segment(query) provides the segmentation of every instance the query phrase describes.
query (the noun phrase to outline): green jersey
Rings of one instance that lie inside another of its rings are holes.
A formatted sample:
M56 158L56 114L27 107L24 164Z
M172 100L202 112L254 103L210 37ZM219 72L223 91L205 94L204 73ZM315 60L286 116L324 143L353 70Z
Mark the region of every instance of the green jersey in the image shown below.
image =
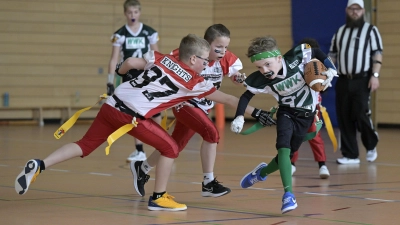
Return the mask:
M111 40L113 46L117 46L121 48L121 57L122 61L123 61L130 57L143 58L144 54L151 50L150 48L150 44L156 44L159 38L157 32L151 27L141 23L139 30L135 33L126 25L123 26L112 35Z
M283 55L283 61L282 59L283 68L274 79L267 79L259 70L253 73L245 80L245 84L248 90L254 94L264 93L273 95L278 102L279 105L294 108L303 111L309 111L314 112L318 101L318 93L311 89L306 83L304 79L304 65L311 60L312 51L309 45L302 44L290 50Z

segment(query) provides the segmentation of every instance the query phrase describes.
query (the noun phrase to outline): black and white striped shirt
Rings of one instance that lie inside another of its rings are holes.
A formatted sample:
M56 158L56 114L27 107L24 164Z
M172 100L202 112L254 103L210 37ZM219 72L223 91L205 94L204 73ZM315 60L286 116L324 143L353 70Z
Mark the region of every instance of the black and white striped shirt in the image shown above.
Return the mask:
M371 58L374 52L383 50L382 40L377 27L372 25L369 23L365 23L361 29L357 28L351 28L344 25L338 29L332 39L330 50L330 55L337 58L338 74L347 75L352 75L367 72L372 66L372 60Z

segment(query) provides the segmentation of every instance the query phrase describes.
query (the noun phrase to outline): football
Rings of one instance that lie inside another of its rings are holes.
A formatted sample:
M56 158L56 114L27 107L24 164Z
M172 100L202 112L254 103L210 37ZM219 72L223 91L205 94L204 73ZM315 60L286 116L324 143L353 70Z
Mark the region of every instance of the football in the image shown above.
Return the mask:
M327 76L322 74L322 72L327 71L327 69L324 64L317 59L311 59L311 61L306 64L304 68L304 77L306 82L309 87L315 91L319 92L323 90L326 86L321 84L327 79Z

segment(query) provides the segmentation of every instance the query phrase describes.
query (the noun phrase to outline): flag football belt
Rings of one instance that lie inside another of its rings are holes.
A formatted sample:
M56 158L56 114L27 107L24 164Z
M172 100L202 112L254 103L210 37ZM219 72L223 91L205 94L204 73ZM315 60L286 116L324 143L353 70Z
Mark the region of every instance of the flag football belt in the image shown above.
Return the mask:
M132 110L127 106L124 103L124 102L119 99L116 95L112 95L112 96L116 102L115 107L119 109L120 111L137 118L143 119L144 120L145 118L136 112Z
M167 121L168 117L167 112L165 109L163 113L164 115L162 119L161 124L161 125L164 130L168 131L171 127L176 121L176 118L174 119L167 125Z
M110 134L107 139L108 145L105 150L107 156L111 146L115 141L135 127L137 127L138 123L135 118L145 119L144 117L130 109L120 100L117 96L113 95L114 100L117 102L115 106L121 111L129 115L133 116L131 124L127 124L121 127L117 130ZM59 128L58 128L54 134L55 139L60 139L75 123L79 117L81 113L82 113L92 108L94 106L90 106L82 109L78 111ZM174 124L175 120L168 125L166 124L167 120L167 114L164 110L164 117L162 120L162 124L163 129L167 130ZM96 102L95 106L102 100L109 98L106 94L100 95L100 100Z
M92 106L84 108L78 111L55 131L54 136L56 139L60 139L75 123L79 117L81 113L82 113L90 109L95 105L96 105L102 100L107 98L108 96L105 94L101 95L100 94L100 99Z
M329 137L332 143L334 152L338 151L337 150L337 145L338 147L337 141L332 125L328 112L327 112L325 107L320 104L320 110L322 114L323 119L325 122L325 126L327 130L328 134ZM315 137L322 127L323 121L318 117L318 113L315 113L316 117L316 121L315 123L316 127L316 131L314 132L307 133L303 141L307 141L312 139ZM261 123L258 122L248 129L239 134L246 135L250 134L264 127ZM278 108L279 107L272 107L270 111L270 116L273 117L273 116L276 112Z
M135 127L137 127L138 123L135 118L141 118L139 119L145 120L145 118L139 114L130 109L115 95L111 96L114 98L117 103L116 103L115 107L119 107L117 108L121 110L120 111L130 115L133 116L132 122L131 124L127 124L121 127L117 130L112 133L107 139L108 145L105 149L106 156L107 154L108 156L110 149L111 145L118 139L125 134L131 130ZM168 130L171 125L172 127L172 125L174 121L169 125L165 124L167 123L167 114L165 110L164 112L164 117L161 122L161 126L162 126L164 130Z
M296 117L305 117L305 118L309 117L313 117L315 116L317 111L312 112L306 111L301 111L294 109L290 107L281 106L280 108L291 113Z
M317 119L315 123L316 127L316 131L314 132L307 133L303 141L307 141L313 139L319 131L321 129L323 122L317 117ZM264 128L264 126L258 122L248 129L240 133L240 134L245 135L247 135L252 133L262 128ZM297 112L296 116L307 117L316 115L316 113L315 112L311 113L305 112ZM276 112L278 108L279 107L272 107L270 111L270 116L273 117L273 116Z
M325 122L325 128L327 129L328 135L332 143L334 152L338 151L337 150L338 145L337 141L333 128L328 112L327 113L326 108L321 105L320 106L320 110L322 114L323 119Z

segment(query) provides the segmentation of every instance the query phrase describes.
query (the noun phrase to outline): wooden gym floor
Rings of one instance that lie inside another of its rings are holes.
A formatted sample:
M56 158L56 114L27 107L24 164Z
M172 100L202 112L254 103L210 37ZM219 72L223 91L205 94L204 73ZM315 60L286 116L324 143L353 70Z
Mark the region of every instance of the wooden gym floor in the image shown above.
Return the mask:
M110 156L104 154L104 144L91 155L84 159L76 158L49 168L41 174L25 195L21 196L15 192L14 182L27 160L34 158L43 158L66 143L78 140L88 128L88 124L75 125L62 139L56 140L52 135L59 125L31 126L0 126L0 175L0 224L10 225L85 224L242 224L282 224L286 225L341 224L399 224L400 216L400 155L398 151L400 144L400 129L379 129L380 141L378 148L379 157L375 163L366 163L364 150L361 146L361 164L353 166L337 165L334 160L342 155L333 151L324 128L322 132L326 144L327 162L331 175L327 180L319 180L317 163L315 163L307 142L302 145L296 173L293 178L294 191L299 206L296 210L284 215L280 214L282 192L282 188L279 172L270 175L267 180L248 189L241 189L239 185L240 179L262 161L269 162L275 153L275 128L266 128L248 136L236 135L230 132L228 122L221 134L221 140L218 149L215 171L218 180L232 189L231 194L218 198L205 198L200 196L202 173L199 157L200 137L196 135L175 162L167 191L179 202L187 204L189 210L178 212L156 212L147 210L147 201L153 189L154 181L154 170L150 172L151 178L146 185L146 196L142 198L137 195L133 187L131 172L124 159L133 151L133 139L129 136L125 136L112 145ZM149 155L153 149L149 146L144 147Z

